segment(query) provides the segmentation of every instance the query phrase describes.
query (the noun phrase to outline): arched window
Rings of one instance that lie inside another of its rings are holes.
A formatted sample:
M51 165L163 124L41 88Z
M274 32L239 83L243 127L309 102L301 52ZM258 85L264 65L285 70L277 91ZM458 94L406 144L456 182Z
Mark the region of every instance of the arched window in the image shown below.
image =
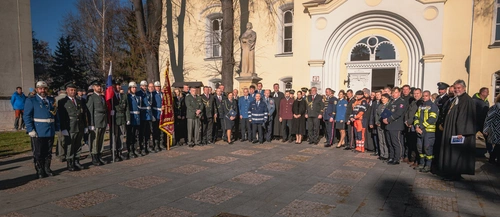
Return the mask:
M293 15L293 9L288 9L290 10L285 10L283 13L283 53L290 53L293 51L292 47L293 43L292 43Z
M363 39L359 41L351 51L351 61L363 61L386 60L392 60L396 59L396 54L395 49L393 45L390 41L383 37L379 36L371 36Z
M210 29L210 47L212 51L210 57L221 57L221 44L222 24L222 18L213 18L215 19L211 19L210 24L211 24Z

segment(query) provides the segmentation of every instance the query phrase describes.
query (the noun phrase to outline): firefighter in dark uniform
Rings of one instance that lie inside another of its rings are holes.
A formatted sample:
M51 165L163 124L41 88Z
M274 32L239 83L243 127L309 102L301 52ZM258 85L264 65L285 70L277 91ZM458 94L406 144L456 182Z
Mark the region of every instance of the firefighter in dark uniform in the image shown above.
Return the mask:
M151 130L152 126L152 122L157 119L153 116L152 110L153 102L153 94L154 88L151 83L151 91L147 82L142 80L140 84L141 88L141 95L142 101L140 109L141 111L140 140L139 144L141 151L141 155L144 156L152 152L150 145Z
M405 100L401 98L401 89L398 87L394 87L392 93L393 98L387 107L392 113L390 117L383 119L383 121L386 125L386 138L388 143L389 151L389 159L387 162L388 164L393 165L399 164L401 159L402 153L401 154L403 143L402 132L404 129L404 114L408 106L407 102L403 101Z
M423 102L416 112L415 117L414 125L418 134L417 145L417 149L419 153L420 158L420 162L418 168L420 172L429 172L434 157L433 154L433 148L435 140L436 124L438 116L439 110L436 104L434 104L430 99L432 94L428 91L423 91Z
M161 83L157 80L154 84L153 98L152 111L155 120L153 122L152 120L153 143L153 147L155 152L157 152L161 151L163 147L164 141L162 138L162 134L163 135L160 131L159 125L161 117L161 113L163 94L161 91Z
M36 82L36 96L26 99L24 109L23 119L25 123L26 130L31 138L34 161L37 177L41 178L54 175L50 168L52 155L52 148L54 141L55 131L59 131L59 126L56 114L57 114L57 107L54 98L47 96L47 91L48 87L46 82L42 81Z
M136 151L136 147L139 140L140 128L141 121L140 116L140 108L142 99L137 93L137 86L136 82L129 82L129 92L127 96L128 106L128 111L129 109L127 120L127 141L126 139L128 154L126 159L135 158L137 157Z
M81 151L83 133L88 130L87 128L88 124L87 117L87 107L81 100L76 97L76 92L77 86L73 83L67 83L66 88L67 96L58 101L58 109L61 133L64 136L63 145L66 154L67 166L68 171L77 171L83 169L83 166L79 163Z

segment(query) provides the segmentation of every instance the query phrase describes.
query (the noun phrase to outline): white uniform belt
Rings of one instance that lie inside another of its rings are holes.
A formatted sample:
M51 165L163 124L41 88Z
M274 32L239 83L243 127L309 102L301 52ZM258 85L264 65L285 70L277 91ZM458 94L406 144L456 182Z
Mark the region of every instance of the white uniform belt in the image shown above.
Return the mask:
M151 109L151 107L149 106L145 107L140 107L140 109Z
M40 122L49 123L53 123L54 121L54 119L52 118L43 119L39 118L34 118L34 122Z
M130 114L140 114L140 112L138 111L130 111Z
M155 110L161 111L162 109L161 108L153 107L154 111Z

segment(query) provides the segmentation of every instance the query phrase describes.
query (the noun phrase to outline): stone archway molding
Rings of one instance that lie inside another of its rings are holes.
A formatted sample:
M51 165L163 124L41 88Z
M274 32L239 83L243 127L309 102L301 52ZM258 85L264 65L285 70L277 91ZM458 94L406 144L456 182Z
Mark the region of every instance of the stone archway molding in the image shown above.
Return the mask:
M360 13L349 18L336 28L327 41L323 55L323 59L326 60L323 69L323 75L324 85L330 87L337 89L339 88L339 82L344 78L340 78L340 67L345 67L340 64L345 57L341 56L346 44L349 40L360 32L372 29L384 29L398 36L405 44L408 55L408 84L414 87L422 87L424 74L421 59L425 53L422 39L417 30L408 20L401 16L392 12L379 10Z

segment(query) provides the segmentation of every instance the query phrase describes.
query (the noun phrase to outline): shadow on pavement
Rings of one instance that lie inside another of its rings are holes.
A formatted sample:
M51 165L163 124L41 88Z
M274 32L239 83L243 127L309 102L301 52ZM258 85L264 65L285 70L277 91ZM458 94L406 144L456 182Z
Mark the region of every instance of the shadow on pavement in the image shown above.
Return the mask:
M425 206L412 191L412 184L402 180L390 178L382 178L380 184L378 184L377 191L378 194L385 199L385 203L382 210L381 216L433 216L428 210L424 209Z
M31 156L24 156L26 157L22 157L8 160L4 161L0 161L0 166L6 165L9 164L16 163L32 159L34 158Z

